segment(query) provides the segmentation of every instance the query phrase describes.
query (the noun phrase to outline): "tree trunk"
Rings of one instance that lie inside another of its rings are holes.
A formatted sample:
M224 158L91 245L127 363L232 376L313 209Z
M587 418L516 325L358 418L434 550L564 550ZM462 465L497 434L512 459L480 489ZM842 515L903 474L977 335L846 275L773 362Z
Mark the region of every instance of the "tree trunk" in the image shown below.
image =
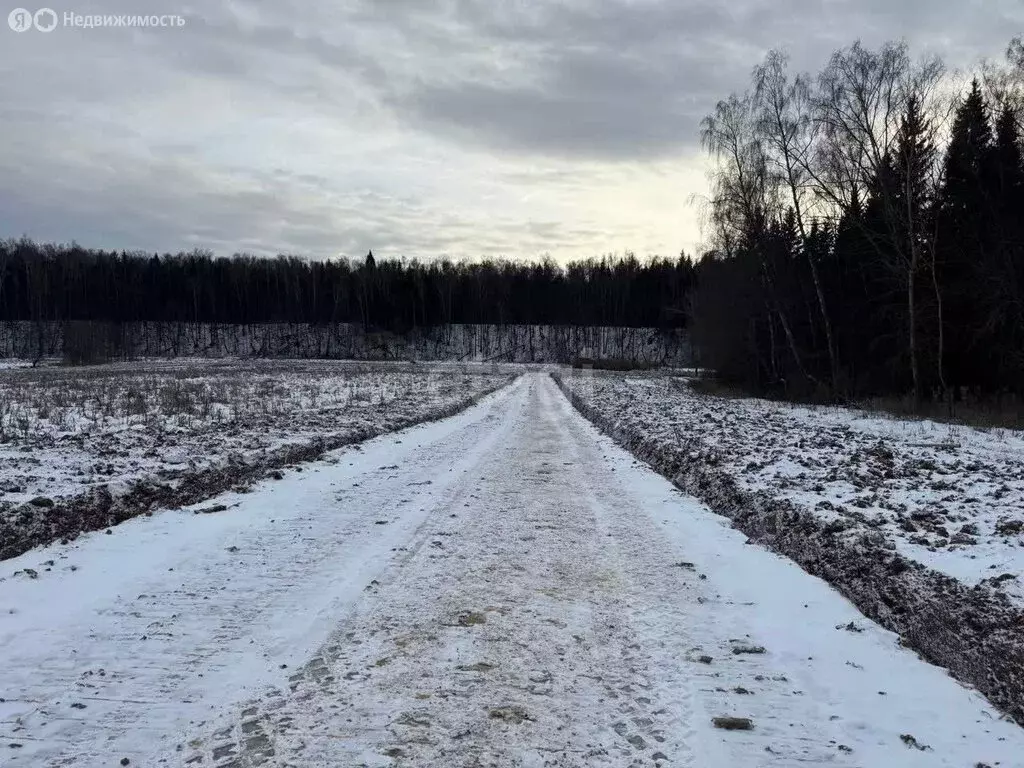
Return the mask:
M911 264L908 276L908 302L909 324L909 346L913 400L915 408L919 407L921 403L921 395L919 371L916 326L916 304L915 300L917 249L911 244Z
M833 398L838 394L839 380L839 368L838 357L824 291L817 266L810 252L809 245L809 239L805 229L798 191L794 179L794 170L787 155L786 162L790 191L794 207L794 211L805 253L815 288L819 310L821 315L826 338L830 364L831 387Z
M938 335L937 344L937 359L936 368L942 395L947 404L949 410L948 415L952 417L953 400L945 379L944 366L945 343L943 301L940 286L937 275L936 260L936 249L935 242L933 239L931 268L932 282L937 308Z
M767 265L761 264L764 271L764 279L776 313L778 317L791 352L798 369L805 378L816 386L820 386L820 382L808 373L798 349L792 329L782 308L775 296L774 285L768 273Z

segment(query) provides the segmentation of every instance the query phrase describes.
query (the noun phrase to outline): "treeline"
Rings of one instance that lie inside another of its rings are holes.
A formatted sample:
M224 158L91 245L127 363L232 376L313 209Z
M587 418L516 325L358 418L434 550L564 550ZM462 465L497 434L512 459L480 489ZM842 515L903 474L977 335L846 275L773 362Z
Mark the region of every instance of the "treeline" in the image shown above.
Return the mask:
M456 324L612 326L678 328L685 324L685 305L694 280L694 265L690 258L638 260L632 256L573 262L563 267L549 260L536 263L493 261L467 263L376 260L371 253L365 260L310 260L284 256L270 259L241 255L220 259L207 252L161 255L93 250L73 245L40 244L24 239L0 242L0 320L45 322L86 321L121 323L145 321L234 324L272 323L361 324L364 328L404 333L412 329Z
M29 322L0 322L0 358L40 361L45 358L61 358L70 365L85 365L150 358L204 357L428 361L458 361L552 363L616 362L630 367L681 366L690 364L692 359L685 329L580 326L492 325L458 324L419 328L400 334L384 331L368 331L359 323L322 324L282 323L227 324L148 321L117 323L93 321Z
M911 395L914 401L956 399L964 393L1024 393L1024 165L1021 140L1024 111L1024 49L1019 38L1010 45L1005 63L983 65L972 83L956 86L939 59L913 59L905 44L891 43L872 51L858 43L836 52L817 76L790 73L785 55L772 51L753 72L750 90L725 98L703 122L702 139L716 163L710 210L714 248L699 262L699 286L694 297L694 340L708 365L725 378L754 389L792 395L816 393L838 398L885 394Z

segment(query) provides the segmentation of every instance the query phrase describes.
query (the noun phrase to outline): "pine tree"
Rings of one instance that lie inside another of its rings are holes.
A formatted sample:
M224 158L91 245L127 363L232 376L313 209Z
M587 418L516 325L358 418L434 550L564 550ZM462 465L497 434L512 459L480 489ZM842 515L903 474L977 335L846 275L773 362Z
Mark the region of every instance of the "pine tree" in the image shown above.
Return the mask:
M1021 217L1024 210L1024 155L1017 116L1011 106L1004 103L997 118L993 151L995 211L994 229L997 273L989 318L992 334L993 379L995 383L1011 386L1019 392L1024 391L1024 222Z
M931 127L923 112L920 100L912 96L908 101L898 134L896 151L893 159L886 206L886 217L899 267L902 271L906 301L907 347L912 393L915 402L921 402L925 384L922 373L920 281L928 250L931 233L929 218L931 210L931 171L935 157L935 150L931 140Z
M946 192L960 193L967 199L980 181L993 143L989 109L979 82L976 78L972 83L970 92L956 111L945 161Z
M840 357L846 366L847 387L851 393L862 393L873 389L869 374L873 354L871 347L873 340L884 336L886 330L880 327L880 313L873 311L872 303L878 296L877 271L870 268L877 260L868 232L868 224L859 189L853 186L850 201L836 228L832 259L834 307L841 334L838 341Z
M931 131L929 123L923 114L920 101L913 97L909 101L900 128L893 165L892 189L894 214L902 241L899 246L912 259L912 251L919 248L928 235L927 215L931 197L931 170L935 157L935 149L930 137Z
M993 245L994 207L995 202L993 140L988 105L976 79L968 95L956 111L944 163L944 184L939 203L937 263L938 280L944 299L945 336L948 342L947 372L949 381L955 388L978 383L988 362L984 353L986 316L995 280Z
M1009 104L1003 104L996 121L994 156L998 184L997 195L1002 204L1002 213L1005 218L1010 218L1013 211L1017 213L1012 217L1018 220L1020 212L1024 210L1024 155L1022 151L1020 131L1014 110Z

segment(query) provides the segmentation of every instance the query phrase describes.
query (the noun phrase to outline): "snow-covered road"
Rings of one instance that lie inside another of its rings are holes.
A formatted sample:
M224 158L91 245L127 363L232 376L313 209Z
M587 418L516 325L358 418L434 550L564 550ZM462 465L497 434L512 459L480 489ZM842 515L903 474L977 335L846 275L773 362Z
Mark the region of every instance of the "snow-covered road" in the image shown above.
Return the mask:
M165 512L0 563L0 766L154 766L682 766L1024 766L1024 730L1001 719L981 698L897 645L895 636L870 623L828 586L757 546L614 445L575 412L547 375L532 372L458 416L344 449L247 493L212 500L230 507L218 513ZM750 730L719 730L711 721L725 716L750 719Z

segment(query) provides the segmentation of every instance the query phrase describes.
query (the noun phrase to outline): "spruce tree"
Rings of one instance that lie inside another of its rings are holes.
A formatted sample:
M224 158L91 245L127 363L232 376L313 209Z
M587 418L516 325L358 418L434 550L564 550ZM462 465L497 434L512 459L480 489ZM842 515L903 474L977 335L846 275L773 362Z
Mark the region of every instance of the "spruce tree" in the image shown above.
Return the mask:
M997 117L993 153L994 174L996 258L997 273L989 316L992 335L993 384L1009 386L1019 393L1024 392L1024 155L1017 116L1009 105L1004 104Z
M1015 112L1009 104L1004 104L1000 110L996 122L994 155L997 178L997 193L1002 204L1002 214L1007 218L1020 219L1020 211L1024 211L1024 155L1022 151L1020 130Z
M931 138L931 128L918 98L910 96L898 133L896 151L893 159L885 213L896 258L895 265L902 277L905 294L905 328L911 390L915 402L921 402L925 388L922 367L921 331L923 320L921 302L921 283L930 248L931 172L935 157L935 150Z
M945 335L948 341L947 372L949 383L955 387L977 384L987 361L983 352L986 306L992 290L993 242L993 140L988 106L976 79L968 94L956 111L944 163L944 183L939 204L937 264L939 286L944 298Z
M882 336L878 315L874 310L872 303L878 295L877 284L878 272L871 267L878 262L868 231L868 224L859 188L853 187L851 199L836 228L833 251L834 289L833 294L836 298L833 304L840 333L838 341L840 357L844 362L847 388L852 394L872 391L870 372L872 366L872 340Z

